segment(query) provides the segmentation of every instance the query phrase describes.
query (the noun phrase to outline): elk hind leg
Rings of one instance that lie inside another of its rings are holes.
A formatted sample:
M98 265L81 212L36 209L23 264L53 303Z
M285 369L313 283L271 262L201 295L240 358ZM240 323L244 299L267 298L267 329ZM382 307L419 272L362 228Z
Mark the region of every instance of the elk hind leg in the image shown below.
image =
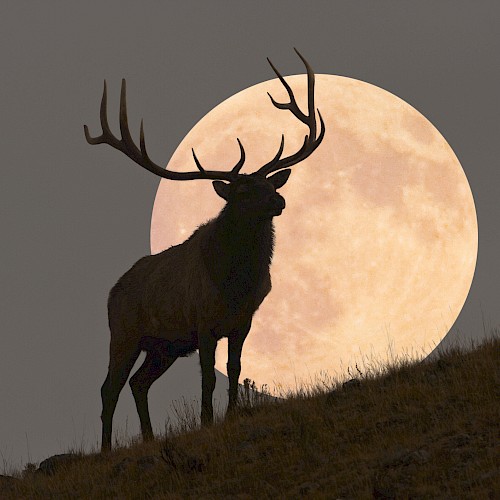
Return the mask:
M213 423L213 405L212 398L216 383L215 368L215 353L217 344L217 340L210 334L200 335L199 342L199 354L202 376L202 398L201 421L202 426L208 425Z
M129 382L136 405L140 421L143 440L146 441L153 439L153 435L148 406L148 392L151 386L174 362L178 356L168 356L162 353L160 349L156 349L147 352L146 358L141 366L131 378Z
M102 422L102 432L101 451L107 451L111 449L112 431L112 421L119 395L140 353L139 349L134 346L134 350L115 350L112 345L110 352L110 362L107 376L101 388L102 410L101 418Z

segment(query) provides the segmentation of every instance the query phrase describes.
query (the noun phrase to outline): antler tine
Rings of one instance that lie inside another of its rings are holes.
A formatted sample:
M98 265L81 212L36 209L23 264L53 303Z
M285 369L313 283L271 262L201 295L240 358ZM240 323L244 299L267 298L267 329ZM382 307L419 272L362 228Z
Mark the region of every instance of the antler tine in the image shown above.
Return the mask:
M319 110L317 110L319 115L320 123L320 135L313 141L309 141L309 136L307 135L305 136L304 141L300 149L294 154L288 157L281 160L279 167L272 170L271 171L284 168L289 167L301 161L309 156L320 144L323 139L325 132L324 122ZM306 152L307 154L303 156Z
M84 130L86 139L88 143L93 145L96 144L106 143L109 141L116 143L114 146L115 148L119 140L112 134L108 124L107 113L107 87L106 80L104 80L104 84L100 107L100 119L101 127L103 132L100 136L92 137L90 135L87 125L84 125Z
M121 143L132 153L140 153L132 138L130 132L128 124L127 108L126 101L126 81L123 77L122 82L120 95L119 118L119 125L122 138ZM144 143L144 136L143 141Z
M144 124L142 119L141 118L140 133L140 149L141 155L140 157L144 159L145 163L144 167L153 173L157 172L148 167L152 165L154 165L148 154L145 143L144 130ZM135 143L134 146L135 148Z
M281 139L281 141L279 149L277 153L273 159L262 167L259 171L267 168L270 166L274 165L280 158L284 148L284 134L282 134Z
M295 51L305 65L307 73L308 93L308 115L304 114L299 108L293 91L284 78L268 58L269 63L288 93L290 100L288 103L279 103L268 93L273 105L279 109L288 110L303 123L307 125L310 133L305 136L304 142L300 149L294 154L285 158L281 158L282 146L276 157L261 168L256 172L266 176L270 173L283 168L289 167L307 158L319 145L323 139L325 131L324 122L319 111L318 112L320 123L320 132L318 137L316 137L317 130L316 113L314 98L315 74L310 65L295 47Z
M244 147L238 137L237 140L240 150L240 159L231 171L234 174L238 174L242 167L245 161L246 157Z
M268 95L272 101L273 105L279 109L287 109L291 111L297 118L304 122L307 118L305 114L300 110L297 104L293 91L284 78L276 68L268 57L267 60L276 74L287 91L290 99L290 103L279 103L276 101L274 99L268 91Z
M141 119L140 136L140 150L137 146L132 138L128 124L128 118L126 100L126 80L122 79L120 99L119 122L121 136L120 140L112 133L108 123L107 114L107 90L106 81L104 81L104 88L100 108L100 119L102 131L101 135L94 137L90 135L87 125L84 125L84 131L87 142L92 145L99 144L107 144L122 152L138 164L147 170L163 178L174 180L186 180L207 179L232 181L237 177L242 166L245 160L245 153L243 147L238 139L241 155L240 159L236 165L231 171L215 171L205 170L201 165L193 151L194 160L199 171L185 172L175 172L167 170L158 165L151 160L147 152L145 143L143 122Z
M243 146L238 137L237 140L240 150L240 158L236 165L232 169L230 172L227 172L228 175L232 176L231 179L234 180L237 176L244 163L245 159L245 151ZM207 172L201 164L198 159L193 148L192 149L192 153L195 163L197 167L201 172L205 174Z
M205 170L200 163L197 157L193 148L192 149L192 153L195 163L197 167L200 171L201 172L206 172Z
M315 76L314 72L312 68L308 62L295 47L294 50L302 61L306 68L308 80L308 115L307 117L310 130L310 136L314 138L316 135L316 126L315 111L314 96Z

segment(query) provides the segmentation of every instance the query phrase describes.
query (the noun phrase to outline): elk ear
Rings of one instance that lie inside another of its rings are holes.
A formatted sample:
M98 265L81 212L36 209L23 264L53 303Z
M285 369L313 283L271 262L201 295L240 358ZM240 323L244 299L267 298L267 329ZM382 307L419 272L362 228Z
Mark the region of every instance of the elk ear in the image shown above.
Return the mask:
M230 188L229 184L227 184L221 181L217 180L212 182L214 189L218 195L222 198L227 201L229 196L229 190Z
M275 188L276 189L278 189L282 187L287 181L291 173L291 169L284 169L286 170L282 170L268 178L267 180L271 182Z

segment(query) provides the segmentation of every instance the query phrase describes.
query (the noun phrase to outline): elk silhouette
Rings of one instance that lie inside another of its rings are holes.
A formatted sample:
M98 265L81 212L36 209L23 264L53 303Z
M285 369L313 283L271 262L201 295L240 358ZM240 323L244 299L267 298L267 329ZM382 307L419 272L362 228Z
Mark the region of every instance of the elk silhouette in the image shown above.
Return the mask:
M107 119L107 94L105 81L100 110L102 134L92 138L86 125L84 129L87 142L92 145L105 143L122 152L142 167L163 178L177 180L211 179L215 192L227 202L217 217L200 226L186 241L157 254L144 257L120 278L109 294L108 313L111 336L108 374L101 389L102 405L102 451L111 449L112 421L119 395L141 351L147 351L144 362L129 381L139 416L143 440L150 440L153 436L147 401L148 388L181 356L186 356L198 349L202 376L202 396L201 419L202 425L213 423L212 397L215 386L215 352L218 339L228 337L228 353L227 370L229 381L227 413L233 413L237 406L241 351L255 312L271 289L270 268L274 242L273 217L280 215L285 207L285 199L276 191L286 183L291 172L290 167L304 160L318 147L324 136L324 123L318 109L320 124L318 135L314 99L314 72L303 56L295 49L307 69L308 93L308 113L303 113L298 106L293 91L268 58L269 63L288 93L291 102L278 104L269 93L272 104L279 109L288 110L309 129L302 146L296 153L282 159L284 135L276 156L269 162L249 175L239 173L245 161L245 151L239 139L240 159L231 171L213 171L204 169L192 149L193 157L198 171L176 172L167 170L152 162L146 150L142 120L140 131L140 148L135 144L129 131L126 104L126 81L122 80L119 117L121 140L112 134Z

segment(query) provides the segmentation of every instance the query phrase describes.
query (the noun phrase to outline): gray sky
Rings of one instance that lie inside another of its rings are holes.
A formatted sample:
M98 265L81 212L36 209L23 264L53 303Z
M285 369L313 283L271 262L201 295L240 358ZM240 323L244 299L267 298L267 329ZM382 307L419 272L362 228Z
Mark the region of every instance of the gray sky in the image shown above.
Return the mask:
M451 1L307 2L290 0L269 2L190 1L176 2L3 2L0 11L2 177L0 184L1 257L0 306L2 325L0 356L0 452L4 462L15 465L28 460L37 461L75 445L95 446L100 438L100 390L108 363L107 293L116 280L141 256L149 253L150 218L158 180L109 148L88 147L83 135L83 122L97 134L99 101L104 77L109 84L111 125L116 125L120 78L128 78L130 122L138 127L141 116L145 118L150 156L166 162L186 133L207 112L230 95L273 76L265 58L269 55L285 75L303 71L292 48L296 45L311 62L316 72L338 74L366 81L398 95L427 117L447 139L463 166L474 195L479 224L479 253L476 273L466 305L443 344L483 336L482 311L487 325L500 325L497 293L500 274L497 258L500 253L498 135L500 68L498 61L500 6L492 1L473 2ZM153 427L161 429L171 398L193 400L201 393L197 356L177 362L149 393ZM128 385L121 394L115 419L116 427L134 435L140 428ZM223 395L227 386L219 376L217 394Z

